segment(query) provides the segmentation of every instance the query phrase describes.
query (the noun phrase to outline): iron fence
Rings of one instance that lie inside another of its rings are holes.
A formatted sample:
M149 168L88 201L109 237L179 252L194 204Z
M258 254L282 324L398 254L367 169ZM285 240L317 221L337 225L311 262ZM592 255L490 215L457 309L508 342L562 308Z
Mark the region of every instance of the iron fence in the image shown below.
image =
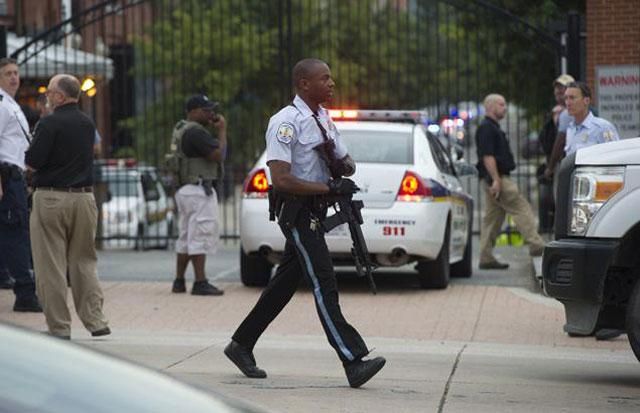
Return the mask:
M123 240L130 246L167 246L166 239L175 235L175 213L171 199L172 190L164 178L164 155L168 152L173 125L184 116L183 104L187 96L199 91L220 102L229 126L229 146L225 178L220 186L222 234L225 238L239 237L238 211L243 178L264 148L264 133L269 116L292 99L291 68L299 58L314 56L330 63L338 87L334 107L408 109L425 109L449 141L461 144L465 160L476 162L474 132L482 113L481 102L486 94L496 92L505 96L510 106L504 125L517 158L517 184L535 207L537 203L536 169L542 161L534 139L552 102L552 80L558 72L560 49L558 41L539 29L545 22L524 20L484 1L430 0L279 0L275 1L243 0L115 0L77 2L72 17L43 32L9 39L22 70L21 101L36 111L49 76L63 71L74 74L83 80L82 108L94 118L100 135L99 143L102 179L101 241ZM466 178L464 184L476 200L474 231L478 231L483 199L476 178ZM159 222L160 228L148 229Z

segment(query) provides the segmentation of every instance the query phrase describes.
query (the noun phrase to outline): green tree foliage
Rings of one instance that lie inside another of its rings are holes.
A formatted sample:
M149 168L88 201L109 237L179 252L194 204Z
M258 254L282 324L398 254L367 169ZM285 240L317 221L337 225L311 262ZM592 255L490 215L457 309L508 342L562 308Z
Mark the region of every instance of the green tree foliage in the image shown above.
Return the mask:
M158 6L155 21L136 41L135 76L142 88L139 92L139 115L124 122L133 132L138 153L149 161L158 162L167 150L173 125L183 116L182 106L186 97L195 92L204 92L220 102L228 121L232 160L246 168L264 148L264 132L269 116L291 99L290 67L300 58L314 56L330 62L337 85L337 96L333 106L372 108L431 108L434 117L447 112L449 106L463 101L478 102L489 92L500 92L524 109L528 117L535 117L546 110L551 98L550 84L556 73L557 50L532 30L473 1L413 1L405 2L370 0L284 0L267 2L255 0L185 0L178 2L165 2ZM564 13L554 1L506 0L499 4L533 26L541 27Z

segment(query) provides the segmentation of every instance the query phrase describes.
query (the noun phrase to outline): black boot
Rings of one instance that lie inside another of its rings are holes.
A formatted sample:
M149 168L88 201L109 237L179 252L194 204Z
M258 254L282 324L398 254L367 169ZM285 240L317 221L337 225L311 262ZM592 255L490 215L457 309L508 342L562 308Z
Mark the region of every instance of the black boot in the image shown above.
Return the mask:
M210 283L206 279L201 281L195 281L192 288L191 295L214 295L216 296L224 294L224 291L219 289Z
M247 349L238 343L232 340L225 348L224 351L225 355L239 368L244 375L250 378L266 378L267 376L266 372L256 366L255 359L251 351Z
M184 293L186 292L186 288L185 279L183 278L176 278L173 283L172 290L173 293Z
M13 308L13 311L18 312L41 312L43 311L35 294L29 295L17 295Z
M382 357L377 357L370 360L358 360L344 366L349 385L353 388L357 388L363 385L382 369L386 362L386 360Z

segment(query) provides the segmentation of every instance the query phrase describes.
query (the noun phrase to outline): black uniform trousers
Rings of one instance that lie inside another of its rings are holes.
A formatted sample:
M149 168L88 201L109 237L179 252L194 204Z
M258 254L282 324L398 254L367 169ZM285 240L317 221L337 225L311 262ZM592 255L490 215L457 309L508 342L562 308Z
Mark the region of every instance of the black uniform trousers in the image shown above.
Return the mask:
M35 282L31 274L31 251L28 227L29 223L29 216L26 186L23 176L15 170L11 173L2 173L2 186L4 194L0 202L0 252L3 256L1 262L5 265L9 273L15 279L14 290L16 296L31 296L35 294Z
M286 238L285 250L280 265L256 304L233 335L233 340L252 350L260 336L290 300L298 287L302 276L306 276L312 286L317 312L328 340L344 364L360 359L369 353L364 341L358 332L343 317L339 304L336 278L322 228L312 228L311 219L317 217L307 208L301 208L294 225L290 227L281 223L280 227Z

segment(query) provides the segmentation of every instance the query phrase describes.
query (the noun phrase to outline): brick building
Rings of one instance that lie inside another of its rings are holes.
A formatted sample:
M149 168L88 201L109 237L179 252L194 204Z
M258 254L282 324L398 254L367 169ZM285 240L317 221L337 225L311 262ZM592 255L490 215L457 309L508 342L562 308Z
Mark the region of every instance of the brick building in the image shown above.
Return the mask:
M587 0L586 7L587 40L586 63L586 79L594 93L594 103L598 107L600 115L612 121L617 127L624 138L640 136L640 0Z

